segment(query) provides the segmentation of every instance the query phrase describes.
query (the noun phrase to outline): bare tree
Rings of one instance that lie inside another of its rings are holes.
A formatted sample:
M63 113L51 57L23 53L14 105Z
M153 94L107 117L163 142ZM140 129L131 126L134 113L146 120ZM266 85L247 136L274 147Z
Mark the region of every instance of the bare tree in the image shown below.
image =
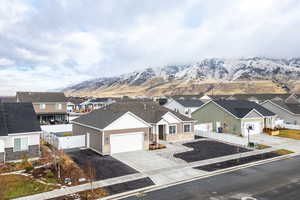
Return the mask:
M91 199L94 200L94 189L93 182L95 181L96 177L96 172L94 167L93 166L91 161L89 160L86 165L85 168L85 170L84 170L88 179L89 184L90 183Z

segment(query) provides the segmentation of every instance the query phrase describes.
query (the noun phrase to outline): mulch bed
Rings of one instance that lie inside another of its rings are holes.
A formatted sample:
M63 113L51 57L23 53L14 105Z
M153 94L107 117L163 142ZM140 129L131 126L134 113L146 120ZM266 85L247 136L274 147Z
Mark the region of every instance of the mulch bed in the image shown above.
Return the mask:
M136 180L118 184L112 185L106 187L100 188L107 193L106 196L110 195L114 195L120 193L127 192L129 191L138 189L151 186L154 185L153 181L149 178L148 177L146 178L138 179ZM61 197L60 197L49 199L50 200L73 200L77 198L70 196L63 196ZM84 195L81 195L81 199L85 200ZM84 192L86 191L82 192L80 193L82 194L86 193ZM96 188L95 190L97 190ZM102 197L104 197L103 195Z
M196 169L210 172L214 171L228 168L245 164L258 161L276 157L280 156L280 154L273 152L267 152L269 153L265 153L251 156L245 157L238 159L234 159L222 162L215 163L207 165L197 167L193 168Z
M244 148L220 142L207 140L192 142L187 143L183 144L183 145L193 149L193 151L189 151L176 154L174 154L174 157L179 158L187 162L192 162L209 159L224 156L240 153L251 151L251 150Z

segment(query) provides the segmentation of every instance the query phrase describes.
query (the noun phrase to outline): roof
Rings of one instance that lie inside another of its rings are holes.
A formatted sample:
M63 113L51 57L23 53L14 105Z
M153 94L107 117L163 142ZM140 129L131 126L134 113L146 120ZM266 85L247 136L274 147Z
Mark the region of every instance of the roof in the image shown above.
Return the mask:
M149 123L156 123L161 120L162 116L168 112L170 112L183 121L194 121L194 120L179 113L171 110L159 105L154 102L133 102L120 102L111 104L99 109L95 110L90 113L73 120L75 122L95 127L100 129L104 128L127 112L131 112L145 121Z
M294 104L296 103L291 104L293 103L286 103L283 101L279 101L271 100L271 102L276 104L281 107L287 110L292 113L296 114L300 114L300 103Z
M19 103L20 102L66 102L68 101L63 92L17 92L16 96Z
M232 97L238 100L243 100L256 99L260 101L270 100L275 98L279 98L283 100L284 100L291 96L293 94L236 94L232 95Z
M68 101L76 105L78 105L84 102L86 99L79 97L67 97Z
M251 101L241 100L216 100L218 101L213 101L216 103L238 118L241 118L245 117L248 113L254 109L264 116L274 116L275 114L262 106L256 103Z
M91 102L106 102L112 99L108 98L94 98L88 101Z
M37 117L33 107L32 103L0 103L0 136L6 136L10 134L17 133L23 133L30 132L41 131L40 125L37 119Z
M14 96L9 96L5 97L0 97L0 102L4 103L5 102L16 102L16 97Z
M201 101L200 100L188 99L185 100L184 98L184 100L180 99L176 99L177 102L185 107L199 107L203 105L204 103Z

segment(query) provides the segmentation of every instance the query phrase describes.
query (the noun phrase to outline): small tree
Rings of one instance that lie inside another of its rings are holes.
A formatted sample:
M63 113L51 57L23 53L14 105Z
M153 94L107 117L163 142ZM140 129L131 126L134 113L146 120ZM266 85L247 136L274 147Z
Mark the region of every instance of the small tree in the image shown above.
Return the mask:
M91 199L93 200L95 195L94 194L94 189L93 182L95 181L96 177L96 172L94 167L93 166L91 161L89 160L86 165L85 168L85 172L88 179L89 184L90 182Z

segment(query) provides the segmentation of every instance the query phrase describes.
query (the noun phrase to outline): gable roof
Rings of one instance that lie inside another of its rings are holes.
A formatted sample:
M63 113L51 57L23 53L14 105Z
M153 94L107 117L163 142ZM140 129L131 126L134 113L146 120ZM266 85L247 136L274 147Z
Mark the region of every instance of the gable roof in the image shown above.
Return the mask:
M185 100L181 99L177 99L174 101L176 101L180 104L185 107L199 107L203 105L204 103L202 101L194 99L183 99Z
M37 117L33 107L32 103L0 103L0 136L6 136L10 134L19 133L33 132L37 131L41 131L40 125L37 119Z
M66 102L68 101L63 92L18 92L16 93L17 101L20 102Z
M262 115L265 116L274 116L275 114L262 106L254 102L242 100L216 100L218 101L213 101L220 106L225 109L236 117L238 118L242 118L244 117L250 112L254 109Z
M269 100L270 102L279 106L294 114L300 114L300 103L287 103L283 101L279 101Z
M148 123L156 123L161 120L161 117L168 112L170 112L178 118L183 121L194 121L194 120L174 111L168 109L153 102L133 102L120 102L111 104L99 109L95 110L90 113L73 120L73 122L88 125L100 129L104 128L117 119L123 115L128 112L132 113L143 120Z

